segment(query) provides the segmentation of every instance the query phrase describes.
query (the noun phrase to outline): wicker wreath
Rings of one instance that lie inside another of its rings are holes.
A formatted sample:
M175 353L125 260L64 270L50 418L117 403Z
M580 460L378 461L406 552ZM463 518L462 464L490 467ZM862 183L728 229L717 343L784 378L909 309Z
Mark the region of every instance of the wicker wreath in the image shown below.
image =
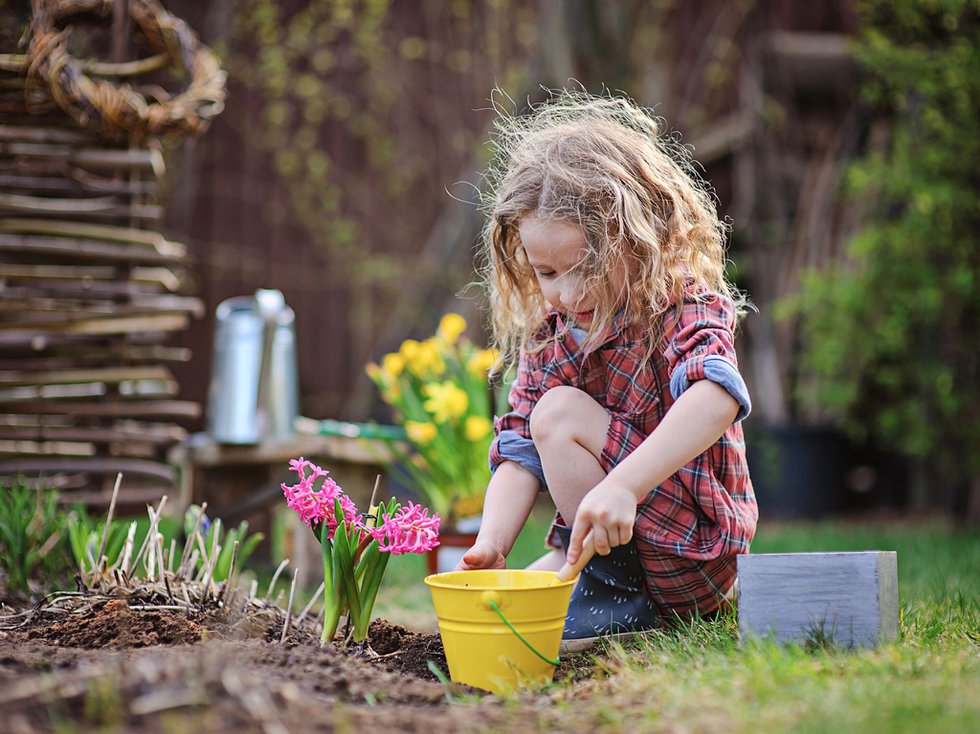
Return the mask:
M96 131L108 139L123 141L140 141L150 137L168 137L205 132L212 119L223 111L225 76L216 57L197 37L184 21L170 14L155 0L130 0L131 17L164 66L179 74L189 74L189 82L185 90L172 96L156 88L152 99L127 84L89 76L93 66L74 57L67 51L70 28L59 30L55 24L83 13L105 19L111 18L115 0L32 0L31 39L27 55L29 83L42 87L61 109L83 127Z

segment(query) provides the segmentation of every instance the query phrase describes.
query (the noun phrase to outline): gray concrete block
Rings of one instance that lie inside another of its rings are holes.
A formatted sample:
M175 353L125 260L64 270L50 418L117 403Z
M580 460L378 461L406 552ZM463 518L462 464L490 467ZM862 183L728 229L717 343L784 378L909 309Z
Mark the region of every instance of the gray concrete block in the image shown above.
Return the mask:
M898 631L897 553L891 551L752 554L737 556L739 638L772 636L778 642L800 642L830 640L844 647L873 646L896 639Z

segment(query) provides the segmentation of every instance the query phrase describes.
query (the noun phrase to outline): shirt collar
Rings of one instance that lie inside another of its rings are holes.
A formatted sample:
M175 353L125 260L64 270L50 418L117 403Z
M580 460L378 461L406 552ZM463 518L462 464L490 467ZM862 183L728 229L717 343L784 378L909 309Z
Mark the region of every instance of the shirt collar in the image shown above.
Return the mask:
M593 342L594 346L588 351L590 352L603 346L614 339L618 339L626 328L629 322L628 314L625 309L621 309L614 317L612 324L605 331L601 332L599 338ZM554 325L554 333L561 333L571 326L571 325L557 309L551 309L548 314L548 318Z

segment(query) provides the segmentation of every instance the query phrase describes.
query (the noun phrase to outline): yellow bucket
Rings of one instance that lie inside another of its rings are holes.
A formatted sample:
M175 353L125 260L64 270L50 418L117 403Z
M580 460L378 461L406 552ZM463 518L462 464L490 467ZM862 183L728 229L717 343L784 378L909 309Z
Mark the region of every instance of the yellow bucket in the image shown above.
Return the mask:
M424 579L431 591L451 680L498 693L512 689L519 683L537 683L552 680L571 592L577 579L550 585L555 578L555 572L506 569L452 572L430 575Z

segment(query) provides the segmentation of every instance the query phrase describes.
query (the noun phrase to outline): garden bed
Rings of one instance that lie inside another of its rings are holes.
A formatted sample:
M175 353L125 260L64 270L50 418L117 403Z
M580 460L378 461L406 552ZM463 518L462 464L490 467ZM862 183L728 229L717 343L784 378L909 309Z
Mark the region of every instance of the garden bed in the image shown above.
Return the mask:
M370 646L320 645L311 623L291 630L282 642L283 610L270 605L247 614L191 609L167 609L138 593L111 597L84 594L57 597L33 608L3 608L4 630L0 631L0 731L82 731L137 728L146 732L187 731L286 732L323 731L368 724L396 731L469 731L505 728L531 700L503 705L495 698L466 687L446 686L429 666L447 671L440 635L418 633L379 619L370 626ZM578 665L592 665L579 655Z

